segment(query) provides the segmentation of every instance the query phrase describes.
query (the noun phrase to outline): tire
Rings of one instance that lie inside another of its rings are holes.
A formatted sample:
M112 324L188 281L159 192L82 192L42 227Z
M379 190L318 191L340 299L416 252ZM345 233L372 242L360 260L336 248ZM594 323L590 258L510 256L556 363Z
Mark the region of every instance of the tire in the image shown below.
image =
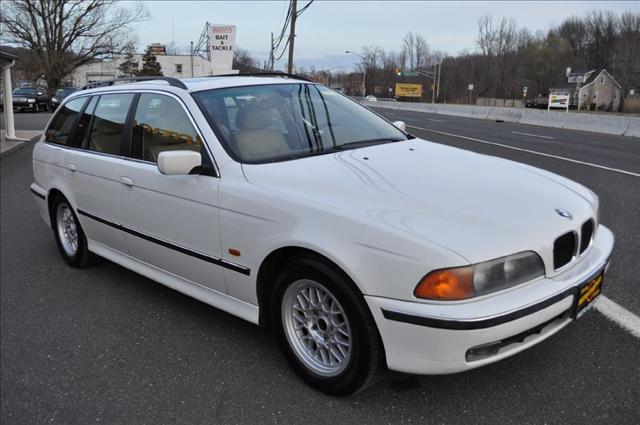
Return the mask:
M373 318L363 297L355 285L342 271L322 259L311 256L301 256L290 260L277 280L272 312L277 338L285 357L297 373L311 386L325 393L336 396L345 396L358 392L375 383L385 369L385 362L383 345Z
M60 253L64 260L72 267L81 268L91 265L95 259L95 255L89 251L86 236L81 226L73 209L65 198L61 196L57 196L52 202L51 217L52 226L56 242Z

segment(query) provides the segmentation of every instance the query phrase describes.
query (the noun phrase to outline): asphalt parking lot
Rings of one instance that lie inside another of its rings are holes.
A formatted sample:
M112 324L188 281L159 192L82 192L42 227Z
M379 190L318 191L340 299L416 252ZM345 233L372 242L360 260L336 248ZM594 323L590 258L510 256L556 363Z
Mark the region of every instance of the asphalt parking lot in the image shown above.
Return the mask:
M106 261L82 271L68 267L58 255L52 233L40 220L30 193L32 143L26 144L0 158L1 209L0 292L0 419L3 424L101 424L318 423L394 424L399 423L465 424L637 424L640 417L640 339L595 309L544 343L504 361L462 374L446 376L413 376L394 373L365 392L343 399L328 397L309 388L291 371L268 332ZM640 140L411 112L379 110L393 120L403 119L416 136L453 146L520 161L564 175L590 187L601 196L601 221L613 230L617 239L611 269L605 280L605 295L632 314L640 315L640 263L640 176ZM16 114L36 127L44 114ZM477 140L543 153L548 156L485 143Z
M37 113L29 112L14 112L14 125L17 130L40 130L44 128L52 114L47 112L41 112ZM0 113L0 128L5 129L4 113Z

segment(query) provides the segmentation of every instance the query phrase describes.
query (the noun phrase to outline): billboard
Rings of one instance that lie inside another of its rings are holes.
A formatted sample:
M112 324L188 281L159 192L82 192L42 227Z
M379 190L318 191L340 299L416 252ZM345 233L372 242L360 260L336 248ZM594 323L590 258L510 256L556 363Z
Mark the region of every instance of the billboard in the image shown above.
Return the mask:
M236 30L236 26L232 25L221 25L213 24L209 26L209 39L210 59L215 68L224 68L231 69L232 67L233 55L233 50L235 46Z
M395 95L398 97L411 97L420 98L422 95L422 86L423 85L419 84L395 83Z
M549 95L548 110L552 108L562 108L568 110L569 109L570 97L569 95L557 95L551 94L553 95Z

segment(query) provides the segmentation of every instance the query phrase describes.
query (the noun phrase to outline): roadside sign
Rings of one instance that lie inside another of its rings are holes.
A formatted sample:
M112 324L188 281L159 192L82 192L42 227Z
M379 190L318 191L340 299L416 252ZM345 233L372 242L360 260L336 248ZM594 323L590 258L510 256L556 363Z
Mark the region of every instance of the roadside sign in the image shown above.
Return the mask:
M422 84L417 84L395 83L395 95L399 97L415 97L420 98L422 95Z
M418 71L404 71L403 74L403 76L410 77L415 77L419 76L419 75Z
M563 108L568 112L570 100L570 95L552 95L554 94L550 95L549 94L548 109L549 110L552 108Z
M526 96L527 90L528 92L528 87L526 86L524 86L523 88L523 92Z
M468 86L468 90L471 91L474 89L474 85L473 84L469 84Z
M236 26L232 25L214 25L209 25L209 45L211 61L214 65L214 67L219 68L231 69L233 60L233 50L235 46L236 32Z

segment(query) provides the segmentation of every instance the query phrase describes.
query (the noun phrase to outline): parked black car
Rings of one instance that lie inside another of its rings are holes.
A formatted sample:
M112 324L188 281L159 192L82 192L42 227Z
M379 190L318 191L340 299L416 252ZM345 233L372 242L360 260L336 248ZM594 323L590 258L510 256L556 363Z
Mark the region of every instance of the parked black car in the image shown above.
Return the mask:
M15 89L12 93L13 99L13 105L14 111L31 111L35 112L44 111L49 111L51 108L51 101L45 88L37 86L24 86Z
M533 108L546 109L548 106L548 98L544 97L534 97L536 98L531 98L526 100L525 105L526 108Z
M52 98L51 101L51 105L53 109L56 109L62 101L65 98L71 94L79 89L75 87L64 87L58 89L55 94Z

